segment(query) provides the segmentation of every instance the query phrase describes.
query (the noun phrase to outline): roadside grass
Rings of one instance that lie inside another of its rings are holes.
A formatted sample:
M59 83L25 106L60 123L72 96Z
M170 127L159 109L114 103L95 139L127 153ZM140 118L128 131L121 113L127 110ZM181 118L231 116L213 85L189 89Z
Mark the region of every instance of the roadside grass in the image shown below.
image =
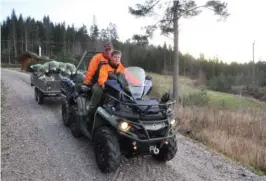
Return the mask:
M259 101L253 98L244 97L244 96L235 95L227 93L211 91L212 90L206 90L207 92L207 96L209 100L207 105L218 107L230 108L234 109L251 108L249 107L256 108L261 108L266 107L266 103L264 102ZM172 77L168 75L162 75L154 73L148 72L147 74L151 75L153 79L154 88L152 92L153 97L154 96L160 96L165 92L171 92L172 88ZM204 87L203 85L197 85L196 80L193 80L186 77L180 76L179 81L179 92L181 97L184 96L195 93L201 92Z
M205 94L200 94L204 86L197 85L195 80L184 77L181 76L179 80L179 90L181 98L181 103L183 102L182 98L187 96L197 100L190 101L193 103L203 100L202 96L207 96L208 98L205 104L198 106L192 104L186 105L181 104L181 105L178 109L178 115L180 119L179 126L179 132L206 145L223 154L245 165L259 175L266 175L266 104L255 99L226 93L205 90ZM147 73L153 77L153 81L154 87L151 95L159 97L165 92L171 92L172 86L172 80L171 76L152 73Z

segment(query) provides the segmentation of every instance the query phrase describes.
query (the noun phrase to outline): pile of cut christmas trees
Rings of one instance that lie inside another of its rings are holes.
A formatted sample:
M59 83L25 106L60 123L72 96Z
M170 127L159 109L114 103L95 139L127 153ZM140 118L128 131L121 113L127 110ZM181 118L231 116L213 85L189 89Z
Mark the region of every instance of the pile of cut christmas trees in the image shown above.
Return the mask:
M80 77L81 81L83 80L85 72L81 71L76 71L76 67L74 64L68 63L60 62L53 60L40 64L31 65L30 68L32 73L40 79L51 80L56 80L68 77L76 76Z
M54 60L51 61L47 62L46 62L42 64L38 64L32 65L30 67L33 73L38 74L61 74L63 76L70 76L70 75L75 73L76 71L76 66L74 64L68 63L58 62Z

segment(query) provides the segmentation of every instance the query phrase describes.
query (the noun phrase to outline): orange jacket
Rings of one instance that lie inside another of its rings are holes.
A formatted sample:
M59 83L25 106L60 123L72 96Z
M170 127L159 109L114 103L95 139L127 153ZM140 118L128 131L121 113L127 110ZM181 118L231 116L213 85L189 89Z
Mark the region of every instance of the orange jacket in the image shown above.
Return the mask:
M124 68L122 64L119 64L117 68L116 69L109 65L110 64L106 64L102 66L99 73L98 84L99 85L101 86L105 84L104 83L108 80L108 75L111 73L119 73L119 72L123 73L125 69Z
M84 80L84 84L88 84L91 83L93 77L97 69L100 62L103 61L108 62L108 59L103 56L103 53L99 53L95 55L91 60L88 67L88 70L85 76Z
M111 66L108 64L106 64L102 66L99 73L98 84L98 85L102 86L107 81L108 77L109 74L112 73L120 73L118 72L124 73L127 79L128 80L129 80L131 84L138 85L140 85L141 82L130 74L130 73L126 71L122 64L119 64L117 68L115 69Z

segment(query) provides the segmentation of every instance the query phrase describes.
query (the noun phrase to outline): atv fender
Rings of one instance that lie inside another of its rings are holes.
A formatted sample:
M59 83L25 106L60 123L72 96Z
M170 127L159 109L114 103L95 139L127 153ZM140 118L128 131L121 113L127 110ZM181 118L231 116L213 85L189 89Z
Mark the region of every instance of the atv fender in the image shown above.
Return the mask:
M112 127L116 129L118 127L118 123L117 119L119 119L115 116L110 114L101 107L98 107L94 116L94 123L92 131L92 135L94 135L94 134L97 129L98 128L102 126L107 125Z
M78 115L81 116L87 116L88 114L88 110L87 108L89 104L89 101L84 97L80 96L76 98L77 105Z

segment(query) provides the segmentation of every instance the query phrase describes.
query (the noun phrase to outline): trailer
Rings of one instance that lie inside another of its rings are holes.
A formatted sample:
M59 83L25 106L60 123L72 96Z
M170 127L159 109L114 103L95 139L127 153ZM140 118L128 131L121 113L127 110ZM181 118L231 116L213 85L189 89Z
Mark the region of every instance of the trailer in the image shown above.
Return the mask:
M36 87L33 89L35 89L34 93L35 95L35 99L40 105L43 104L45 96L46 97L60 97L61 93L60 89L61 85L60 86L61 79L59 74L53 74L49 75L45 74L40 74L37 72L35 72L31 74L31 85Z
M37 71L37 69L33 70L32 68L32 72L30 78L30 84L31 86L35 86L35 97L36 101L40 104L43 104L44 100L44 97L61 97L61 89L64 90L64 88L61 88L61 81L66 77L60 73L60 69L55 69L50 72L50 71L45 72L41 72ZM89 61L83 61L83 59L88 60L90 60L95 54L100 52L90 51L86 50L82 56L80 62L77 66L79 70L76 69L74 72L71 72L70 78L75 80L76 79L80 79L80 72L86 73Z

